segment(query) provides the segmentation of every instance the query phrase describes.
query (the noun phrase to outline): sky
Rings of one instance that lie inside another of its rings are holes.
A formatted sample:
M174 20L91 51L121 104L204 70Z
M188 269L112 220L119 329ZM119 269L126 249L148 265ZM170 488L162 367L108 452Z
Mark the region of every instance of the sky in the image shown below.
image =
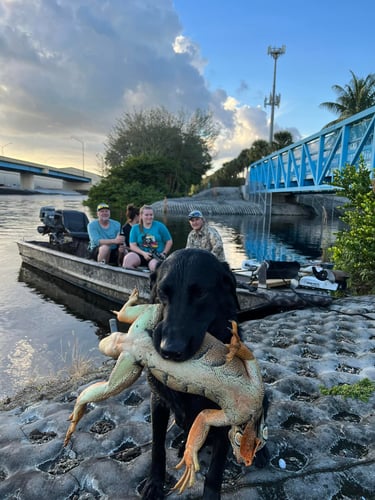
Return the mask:
M373 24L375 5L373 0L359 2L316 0L312 2L259 0L0 0L0 155L58 167L77 167L99 174L108 135L124 113L162 106L174 113L180 111L193 112L198 108L212 113L221 130L213 152L213 163L215 168L236 157L258 139L269 139L271 106L263 106L273 89L274 61L267 49L285 47L285 53L277 59L276 94L281 94L280 106L275 108L274 131L289 130L295 140L311 136L336 116L320 107L321 102L337 100L332 85L346 86L351 80L351 72L362 78L375 71L373 55L375 44Z

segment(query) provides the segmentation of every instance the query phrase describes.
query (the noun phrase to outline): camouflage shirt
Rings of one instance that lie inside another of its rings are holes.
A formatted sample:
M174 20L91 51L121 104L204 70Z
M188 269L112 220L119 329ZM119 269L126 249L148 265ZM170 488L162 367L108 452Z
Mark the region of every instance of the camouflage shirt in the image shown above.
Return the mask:
M192 230L189 234L187 239L186 248L194 248L203 249L207 250L213 254L221 261L225 261L225 256L223 247L223 243L220 235L218 231L204 223L202 227L199 231Z

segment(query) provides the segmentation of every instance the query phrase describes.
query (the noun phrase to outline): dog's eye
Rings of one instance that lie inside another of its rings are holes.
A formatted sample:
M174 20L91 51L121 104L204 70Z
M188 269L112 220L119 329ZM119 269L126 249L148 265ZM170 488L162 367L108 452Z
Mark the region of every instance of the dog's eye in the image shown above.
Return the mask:
M208 295L207 290L197 286L192 286L190 290L191 295L194 299L199 300L205 299Z

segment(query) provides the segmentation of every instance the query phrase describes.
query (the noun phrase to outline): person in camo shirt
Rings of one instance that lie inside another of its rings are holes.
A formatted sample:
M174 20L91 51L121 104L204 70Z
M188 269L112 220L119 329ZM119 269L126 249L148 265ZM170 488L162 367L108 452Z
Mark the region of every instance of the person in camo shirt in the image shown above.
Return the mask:
M188 216L189 222L192 229L187 238L186 248L197 248L207 250L217 257L221 261L225 261L225 256L221 236L217 230L206 223L201 211L197 210L192 210Z

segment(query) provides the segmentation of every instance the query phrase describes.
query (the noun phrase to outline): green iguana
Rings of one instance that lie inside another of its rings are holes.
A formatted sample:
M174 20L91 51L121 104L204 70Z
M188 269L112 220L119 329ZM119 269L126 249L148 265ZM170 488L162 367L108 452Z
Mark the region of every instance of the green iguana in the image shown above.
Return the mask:
M233 321L231 344L225 345L207 332L200 348L192 358L181 363L163 359L155 350L150 333L162 318L163 305L159 304L136 304L139 292L135 289L120 311L115 312L119 321L132 323L128 333L115 332L101 341L99 347L103 353L116 359L117 362L107 382L97 382L86 388L78 397L73 411L69 418L71 423L65 437L64 446L68 444L70 438L83 414L88 403L101 401L119 393L133 384L141 374L144 366L160 381L171 389L204 396L217 404L221 409L206 409L199 413L190 430L186 444L183 458L175 468L180 469L185 465L184 474L173 489L179 489L180 493L188 486L192 486L195 481L195 472L199 470L198 452L204 443L211 426L231 426L229 437L236 460L248 466L252 463L255 453L264 446L266 437L261 424L264 388L259 366L252 352L241 342L237 332L237 323Z

